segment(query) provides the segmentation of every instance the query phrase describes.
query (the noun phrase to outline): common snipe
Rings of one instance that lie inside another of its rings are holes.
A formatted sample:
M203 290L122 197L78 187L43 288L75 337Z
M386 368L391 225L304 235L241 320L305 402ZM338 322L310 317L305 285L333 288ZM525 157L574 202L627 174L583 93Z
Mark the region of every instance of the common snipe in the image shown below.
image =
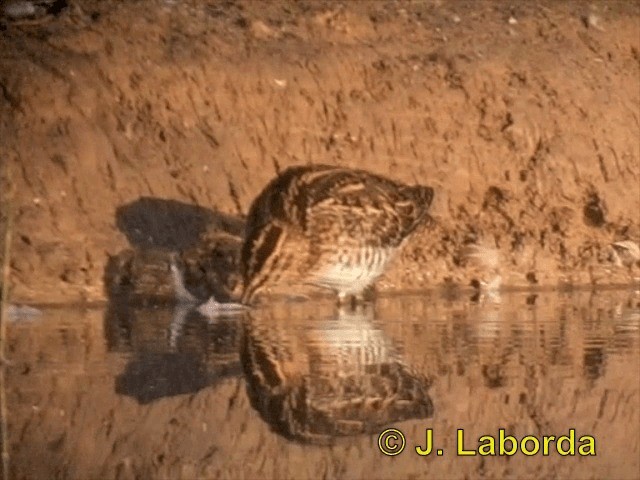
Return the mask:
M337 317L324 318L320 307L317 317L308 318L308 310L288 310L286 315L275 311L261 310L250 313L250 321L244 322L244 334L241 339L240 356L245 376L248 394L251 404L275 431L291 439L307 443L330 444L338 437L380 432L383 426L409 419L425 418L433 416L434 407L429 391L431 380L410 365L406 364L400 351L375 320L372 309L363 308L358 310L339 309Z
M277 285L312 284L337 291L341 302L349 295L358 296L383 273L387 264L410 234L428 217L427 212L434 195L433 189L425 186L408 186L365 171L324 165L290 167L268 184L252 204L248 215L245 240L241 255L241 262L244 281L243 302L247 303L263 288Z

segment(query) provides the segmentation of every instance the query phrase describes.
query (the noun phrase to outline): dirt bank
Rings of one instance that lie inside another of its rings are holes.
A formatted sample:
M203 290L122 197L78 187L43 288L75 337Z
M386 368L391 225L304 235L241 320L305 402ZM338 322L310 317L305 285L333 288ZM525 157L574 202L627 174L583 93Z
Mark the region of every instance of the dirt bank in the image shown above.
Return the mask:
M128 248L198 251L203 232L241 237L243 217L252 199L273 175L290 165L317 161L364 168L407 182L432 185L436 190L433 224L414 239L379 285L382 289L436 287L444 284L489 281L499 273L506 284L517 286L630 283L640 279L640 264L611 246L612 241L640 241L640 4L636 2L514 3L468 2L273 2L71 1L59 13L31 19L2 19L0 42L0 155L3 171L15 188L12 277L14 301L103 300L108 294L103 284L109 258ZM498 250L493 266L468 260L469 244ZM202 258L195 263L216 270L216 263ZM209 281L232 282L205 271ZM8 189L3 188L3 215L7 210Z

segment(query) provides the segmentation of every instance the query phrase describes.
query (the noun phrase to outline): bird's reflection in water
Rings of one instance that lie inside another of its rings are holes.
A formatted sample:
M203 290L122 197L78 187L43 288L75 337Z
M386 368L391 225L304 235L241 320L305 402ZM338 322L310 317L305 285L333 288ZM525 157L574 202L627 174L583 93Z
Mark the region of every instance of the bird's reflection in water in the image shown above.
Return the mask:
M110 349L131 353L131 357L124 370L116 379L115 389L117 393L135 398L139 403L144 404L165 397L196 392L206 387L214 386L223 379L241 375L238 350L242 327L239 318L223 317L210 321L191 308L179 305L174 307L138 306L127 304L111 304L106 317L107 342Z
M328 318L287 318L266 310L254 311L246 322L244 336L241 347L241 360L245 372L248 393L252 405L275 431L291 439L303 442L321 444L331 443L336 437L378 432L380 427L410 418L425 418L433 415L433 405L428 393L429 380L404 364L399 352L381 329L377 327L370 307L363 307L355 311L339 310L338 314Z
M637 293L612 296L585 295L568 298L542 295L533 306L525 295L512 296L500 304L463 302L439 304L426 296L381 298L376 302L376 315L369 309L336 311L333 301L274 302L234 317L205 318L192 306L158 307L112 302L107 312L105 329L108 349L128 361L114 383L117 392L145 403L202 390L215 390L230 378L236 379L234 396L243 391L240 379L244 370L250 405L274 431L290 439L308 443L327 444L337 437L381 432L382 428L410 418L422 419L435 414L429 393L431 379L440 399L439 415L449 415L470 398L491 401L516 399L535 411L541 390L555 398L559 385L580 385L585 395L598 395L629 365L637 365L640 317ZM559 403L572 401L573 387L561 391Z
M248 394L252 405L275 431L291 439L310 443L327 444L337 437L377 432L380 427L410 418L426 418L433 415L433 405L428 393L429 381L425 376L415 372L403 362L400 352L377 324L370 306L336 312L321 308L319 313L309 308L277 309L263 308L241 316L207 319L192 308L179 305L172 308L111 304L106 319L107 342L111 351L130 352L131 356L123 372L116 379L116 393L132 397L144 404L166 397L197 392L204 388L213 388L220 380L245 373Z

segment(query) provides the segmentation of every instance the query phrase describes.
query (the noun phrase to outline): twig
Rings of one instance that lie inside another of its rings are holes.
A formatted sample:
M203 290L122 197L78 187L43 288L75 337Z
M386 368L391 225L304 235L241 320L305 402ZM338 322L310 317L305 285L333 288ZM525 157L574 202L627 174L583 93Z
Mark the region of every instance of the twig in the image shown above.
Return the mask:
M6 206L5 214L6 216L3 254L2 277L2 289L0 293L0 365L3 365L7 363L5 355L6 332L8 299L9 293L9 284L10 262L13 215L12 203L13 197L13 187L9 167L7 164L7 172L6 180L7 188L3 189L10 194L5 198Z
M10 463L8 442L7 423L7 408L6 397L5 370L8 364L5 355L7 312L9 289L9 276L12 230L13 211L12 207L13 195L14 190L10 173L10 166L6 164L7 175L5 181L7 185L3 189L7 195L5 215L6 214L3 256L2 275L2 288L0 302L0 439L2 479L9 480L9 467Z
M0 365L0 416L1 420L0 431L1 453L1 458L2 480L9 480L9 475L10 461L8 444L7 421L6 388L5 387L5 373L6 365Z

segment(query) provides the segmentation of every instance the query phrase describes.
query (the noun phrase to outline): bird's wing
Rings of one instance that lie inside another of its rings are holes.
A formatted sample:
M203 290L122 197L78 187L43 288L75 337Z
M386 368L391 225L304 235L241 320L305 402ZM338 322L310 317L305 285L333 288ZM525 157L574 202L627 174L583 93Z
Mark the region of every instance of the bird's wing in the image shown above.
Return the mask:
M298 204L306 203L305 217L303 225L320 237L324 234L334 236L341 232L352 238L364 238L373 246L397 246L419 223L428 208L428 204L423 201L417 189L427 187L406 187L390 180L363 172L337 169L315 178L314 182L308 184L303 193L307 197Z

